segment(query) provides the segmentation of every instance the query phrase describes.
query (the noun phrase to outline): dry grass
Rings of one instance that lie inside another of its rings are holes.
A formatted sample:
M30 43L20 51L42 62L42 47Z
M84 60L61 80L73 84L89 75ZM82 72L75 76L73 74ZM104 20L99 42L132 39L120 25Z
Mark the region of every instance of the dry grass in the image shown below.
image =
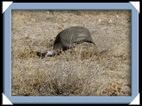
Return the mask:
M95 11L91 10L89 11L83 10L61 11L49 10L38 11L30 10L32 11L24 10L12 10L12 36L11 34L12 41L11 49L12 69L12 96L73 96L131 96L131 64L130 43L131 35L130 31L131 25L130 21L131 13L130 11L115 10L105 11ZM93 39L100 51L107 50L106 52L103 52L95 56L95 51L92 44L84 43L78 45L72 50L74 51L69 50L53 57L47 57L43 59L38 58L34 52L30 53L32 51L37 51L44 52L53 48L53 43L56 36L61 30L73 26L83 26L89 29L91 33Z

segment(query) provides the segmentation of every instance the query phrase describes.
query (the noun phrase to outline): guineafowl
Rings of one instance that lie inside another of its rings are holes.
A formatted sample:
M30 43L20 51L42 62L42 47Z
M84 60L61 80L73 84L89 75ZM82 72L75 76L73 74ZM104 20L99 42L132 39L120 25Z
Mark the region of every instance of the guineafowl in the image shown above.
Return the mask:
M56 51L61 49L65 51L66 50L72 48L73 48L78 44L85 42L91 43L95 45L95 49L97 50L97 48L94 42L93 41L93 40L89 31L87 28L78 26L73 26L75 27L70 27L62 31L56 36L53 47L53 50L42 53L38 52L37 53L38 56L44 58L42 57L49 56L53 56L53 55L55 52Z

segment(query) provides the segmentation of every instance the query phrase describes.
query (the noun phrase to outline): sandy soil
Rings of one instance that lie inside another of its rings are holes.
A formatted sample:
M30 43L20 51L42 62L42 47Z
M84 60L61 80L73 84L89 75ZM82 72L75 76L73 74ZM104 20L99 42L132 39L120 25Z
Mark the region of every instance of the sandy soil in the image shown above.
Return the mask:
M130 47L131 41L131 11L113 10L105 10L101 11L97 10L69 10L49 10L12 10L12 14L11 25L12 25L11 38L12 45L11 46L11 53L12 65L11 63L12 71L12 96L60 96L62 95L67 96L131 96L131 51ZM69 50L58 55L53 57L47 57L43 59L38 58L35 53L29 53L32 51L37 51L44 52L53 48L53 43L57 34L61 31L72 26L83 26L89 29L92 37L100 52L106 50L106 52L101 53L98 55L94 55L94 49L92 45L87 43L83 43L78 45L74 48L72 54Z

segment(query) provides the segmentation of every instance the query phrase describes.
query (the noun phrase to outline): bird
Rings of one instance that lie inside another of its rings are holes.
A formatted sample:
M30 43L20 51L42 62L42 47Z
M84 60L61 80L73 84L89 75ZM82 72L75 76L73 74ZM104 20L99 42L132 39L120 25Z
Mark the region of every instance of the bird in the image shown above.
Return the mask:
M97 47L92 38L89 30L86 28L82 26L73 26L68 28L67 28L58 33L55 39L53 46L53 50L47 51L43 53L39 52L37 52L37 55L42 58L46 57L47 56L53 56L57 50L61 50L61 48L64 52L65 51L69 49L72 49L77 45L84 42L90 43L94 44L96 51L97 49Z

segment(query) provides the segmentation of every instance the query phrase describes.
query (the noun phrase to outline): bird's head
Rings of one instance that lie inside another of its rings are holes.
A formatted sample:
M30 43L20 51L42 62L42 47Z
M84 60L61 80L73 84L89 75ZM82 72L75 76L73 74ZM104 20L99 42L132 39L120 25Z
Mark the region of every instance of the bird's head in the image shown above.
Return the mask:
M45 52L45 57L48 56L52 56L55 50L52 50Z
M55 51L56 50L51 50L46 52L45 53L45 57L50 56L52 56Z
M39 52L37 52L37 55L41 58L47 57L48 56L52 56L55 50L49 50L51 51L47 51L43 53Z

